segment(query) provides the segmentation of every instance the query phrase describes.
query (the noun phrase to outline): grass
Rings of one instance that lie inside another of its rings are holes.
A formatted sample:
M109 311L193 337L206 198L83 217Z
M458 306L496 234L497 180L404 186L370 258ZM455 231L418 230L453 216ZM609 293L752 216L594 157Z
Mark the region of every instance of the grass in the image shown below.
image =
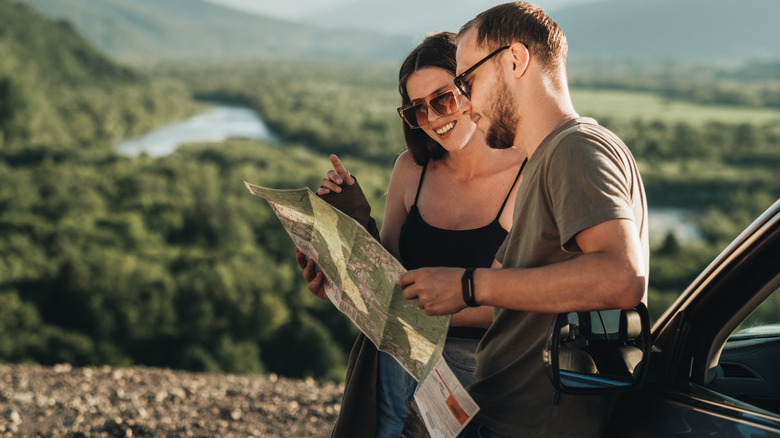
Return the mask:
M571 90L572 99L579 114L593 117L597 119L630 120L638 119L649 120L658 120L666 122L684 122L694 125L703 124L710 121L716 121L728 123L748 123L753 124L780 123L780 109L743 107L741 106L703 105L677 100L671 100L655 94L643 92L585 89L576 88Z

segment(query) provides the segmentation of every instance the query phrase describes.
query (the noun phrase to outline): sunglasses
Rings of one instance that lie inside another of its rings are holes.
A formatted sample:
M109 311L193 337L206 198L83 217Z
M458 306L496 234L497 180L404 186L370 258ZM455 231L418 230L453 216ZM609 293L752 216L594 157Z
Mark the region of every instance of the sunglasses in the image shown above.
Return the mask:
M413 129L420 128L429 123L428 116L429 112L429 108L440 117L445 117L456 113L459 109L459 105L456 97L459 92L457 89L453 88L428 97L419 102L400 107L397 110L402 119Z
M469 99L471 99L471 95L472 83L466 81L466 78L474 72L477 68L488 60L502 51L509 48L511 46L503 46L494 51L475 64L459 75L454 79L454 84L463 95Z

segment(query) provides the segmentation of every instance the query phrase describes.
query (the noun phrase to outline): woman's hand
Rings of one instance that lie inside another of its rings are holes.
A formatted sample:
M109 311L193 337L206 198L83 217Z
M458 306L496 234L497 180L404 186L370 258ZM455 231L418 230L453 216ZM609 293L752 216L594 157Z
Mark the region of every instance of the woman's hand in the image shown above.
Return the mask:
M314 261L309 259L296 247L296 260L299 267L303 269L303 277L305 281L307 281L309 290L316 296L321 299L329 299L324 289L323 282L324 279L322 271L318 270Z
M355 179L351 175L344 167L339 158L335 154L331 154L329 158L333 166L333 170L328 171L327 178L322 179L321 187L316 191L317 195L323 195L331 192L340 193L342 190L341 185L346 182L347 185L352 185L355 183Z

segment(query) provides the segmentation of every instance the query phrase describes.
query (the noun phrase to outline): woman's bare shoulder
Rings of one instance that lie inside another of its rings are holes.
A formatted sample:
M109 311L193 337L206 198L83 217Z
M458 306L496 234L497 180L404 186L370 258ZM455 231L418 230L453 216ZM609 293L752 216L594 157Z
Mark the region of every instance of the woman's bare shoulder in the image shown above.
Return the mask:
M497 150L498 155L497 156L500 169L506 170L515 169L515 170L519 169L523 162L525 161L526 157L525 153L515 148L509 148L505 149Z
M396 160L393 171L393 174L397 174L401 176L407 177L412 175L421 173L422 167L415 163L411 155L408 151L403 151Z

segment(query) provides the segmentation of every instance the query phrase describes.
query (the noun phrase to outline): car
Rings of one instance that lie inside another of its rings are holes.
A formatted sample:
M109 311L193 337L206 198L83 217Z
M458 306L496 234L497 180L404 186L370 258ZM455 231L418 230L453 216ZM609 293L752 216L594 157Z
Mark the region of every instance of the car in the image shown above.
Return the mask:
M560 314L551 326L543 358L553 385L561 392L575 394L617 393L618 401L606 429L606 437L780 437L780 198L735 239L692 283L650 328L646 306L641 305L634 309Z

